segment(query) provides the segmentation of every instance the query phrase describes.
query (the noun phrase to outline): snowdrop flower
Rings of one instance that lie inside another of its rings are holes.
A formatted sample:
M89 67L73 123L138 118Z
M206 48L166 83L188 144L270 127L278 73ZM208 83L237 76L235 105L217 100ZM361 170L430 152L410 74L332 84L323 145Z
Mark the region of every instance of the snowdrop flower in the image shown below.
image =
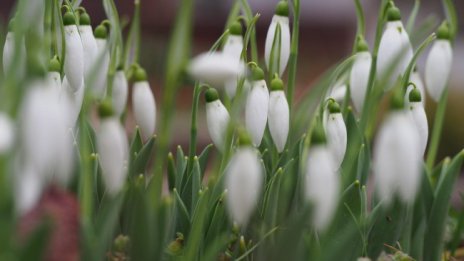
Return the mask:
M127 164L129 151L128 143L125 131L118 118L113 116L110 102L103 101L100 107L100 111L101 123L96 138L100 165L102 169L102 175L107 190L110 195L115 195L122 189L125 183L127 174Z
M244 132L239 139L240 144L230 161L226 170L225 177L225 185L227 192L226 203L228 212L231 220L232 220L242 227L246 226L258 202L263 183L263 171L258 156L258 152L251 145L251 140Z
M64 71L67 77L70 86L73 92L77 92L83 85L84 79L84 56L83 47L74 16L71 12L67 11L63 17L64 29L65 33L66 53L64 64Z
M428 135L428 123L425 111L423 105L421 101L422 100L420 90L417 88L413 88L410 92L408 97L409 103L408 108L412 119L416 127L418 132L418 136L420 140L420 148L421 156L423 156L427 145Z
M395 194L398 193L401 200L408 204L413 203L421 180L421 165L422 155L420 149L420 141L417 129L412 120L408 111L404 109L402 94L394 96L392 100L392 111L390 111L380 128L375 141L373 160L373 169L376 179L377 192L386 205L390 204Z
M328 104L327 109L329 113L327 120L324 124L325 133L327 138L329 148L333 156L334 161L335 165L335 170L338 170L340 167L345 155L347 143L347 132L345 123L342 115L340 109L339 104L333 100L329 100Z
M71 106L69 122L68 127L73 128L75 125L80 113L82 107L85 89L82 85L80 89L75 92L73 91L67 78L67 76L64 76L62 83L62 93L64 93L65 94L61 97L66 97L70 102Z
M194 58L190 63L188 69L189 73L196 79L202 82L210 84L217 87L222 87L226 82L242 77L245 73L245 65L242 60L238 60L233 56L227 53L219 52L215 52L209 53L203 53Z
M427 58L425 70L425 78L427 90L434 101L438 102L448 82L449 77L453 58L453 52L450 40L451 35L450 34L447 22L444 22L439 28L437 32L437 40L435 41Z
M285 70L289 59L290 53L290 45L291 37L290 39L289 17L289 9L287 1L280 1L276 7L275 13L273 17L267 33L265 44L265 60L267 68L270 69L271 61L273 69L279 73L279 76L281 76ZM275 39L278 26L280 27L280 54L278 45L279 39ZM274 53L271 52L274 45Z
M289 129L289 107L284 91L284 86L283 82L280 78L276 77L271 81L271 89L269 101L268 122L271 135L278 152L280 153L284 150L287 140Z
M57 55L50 60L49 65L47 76L47 82L50 87L54 89L58 92L60 92L62 87L60 71L61 69L61 65L57 57Z
M96 39L97 51L94 65L92 66L92 70L96 70L96 74L93 83L93 93L98 99L102 99L106 93L107 83L107 79L110 61L110 56L108 44L107 40L108 32L106 26L102 22L95 30L94 35Z
M411 74L410 81L412 84L408 85L405 95L405 107L409 107L410 103L409 102L409 95L412 90L416 88L420 91L422 105L425 106L425 88L419 72L415 66L414 70Z
M242 26L237 20L236 22L232 23L229 29L230 33L223 48L223 53L229 55L233 57L240 62L241 58L241 54L243 49L243 45ZM238 79L236 77L225 82L225 89L229 97L233 98L236 92Z
M403 26L399 9L395 6L391 6L387 13L388 22L386 23L386 27L381 39L379 47L377 65L377 76L379 80L386 81L385 89L387 90L392 88L405 71L413 55L412 45L411 44L407 33Z
M252 88L249 93L247 97L246 105L245 118L247 131L250 133L252 140L254 146L259 146L261 143L263 137L267 122L267 118L269 106L269 93L266 82L264 78L264 73L262 69L256 66L252 70Z
M362 112L363 107L368 85L370 71L371 69L372 58L370 53L368 49L368 45L362 36L358 36L356 51L357 51L355 60L350 73L350 88L352 100L355 108L359 113Z
M145 70L141 68L137 65L135 70L134 77L135 82L133 86L132 101L133 111L136 123L140 128L141 134L143 139L146 140L150 138L154 134L155 130L156 118L156 106L155 99L149 84L147 80L147 76Z
M14 143L15 135L14 124L10 117L5 113L4 112L0 112L0 155L7 153L12 147L13 143Z
M16 210L20 216L24 215L32 209L36 205L40 198L43 190L44 185L43 178L34 171L33 167L25 163L21 163L20 170L14 177L14 189Z
M97 43L93 33L90 17L85 11L85 9L81 8L80 9L82 12L79 17L80 22L78 27L81 38L83 48L84 60L84 78L87 83L87 88L89 79L90 80L92 73L96 68L94 68L95 64L95 60L97 59L98 53Z
M327 99L330 98L338 102L343 102L345 98L347 89L347 85L343 83L338 84L334 86L327 97Z
M127 79L125 75L125 73L122 67L119 67L115 75L113 80L112 101L113 106L115 115L116 117L120 117L124 111L125 108L127 103L128 89L128 84Z
M10 71L15 53L15 49L17 45L15 43L15 34L13 31L14 21L14 17L10 22L8 28L8 32L6 36L5 42L3 50L3 71L5 75L11 73ZM19 57L20 61L19 65L21 66L25 66L25 58L26 52L24 39L21 39L20 44L20 50ZM25 69L21 70L20 75L24 74L23 70Z
M215 88L210 88L205 92L206 108L206 117L208 129L209 134L215 146L216 146L221 153L224 149L225 143L224 145L227 128L230 118L228 111L219 99L218 93Z
M323 231L330 222L336 209L338 203L339 191L339 176L336 170L337 168L333 155L330 149L327 145L325 136L321 126L317 126L313 131L311 139L311 146L309 150L306 165L306 169L304 179L304 189L306 200L312 203L314 209L313 214L313 221L315 228L319 231Z

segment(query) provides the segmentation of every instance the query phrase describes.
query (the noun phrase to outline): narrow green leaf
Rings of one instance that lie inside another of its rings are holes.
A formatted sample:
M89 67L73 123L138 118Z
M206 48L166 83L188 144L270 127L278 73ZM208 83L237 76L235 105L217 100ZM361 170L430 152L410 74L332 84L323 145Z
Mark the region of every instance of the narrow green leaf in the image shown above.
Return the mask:
M175 164L174 158L171 152L168 155L167 159L168 159L167 171L168 177L168 182L169 190L172 191L176 186L177 170Z
M420 0L415 0L414 6L410 14L407 22L406 29L409 34L411 34L414 29L414 27L417 15L419 11L420 7Z
M155 144L156 136L152 136L141 149L137 155L134 160L133 169L130 171L136 175L141 174L145 174L146 169L151 157L152 157L154 145Z
M201 188L201 183L202 177L199 161L197 157L194 157L194 163L192 173L192 192L191 190L192 196L191 210L193 213L193 209L195 209L198 199L198 194Z
M38 260L42 260L44 259L52 228L51 220L46 219L38 225L36 229L32 232L22 248L18 252L19 256L18 260L21 261Z

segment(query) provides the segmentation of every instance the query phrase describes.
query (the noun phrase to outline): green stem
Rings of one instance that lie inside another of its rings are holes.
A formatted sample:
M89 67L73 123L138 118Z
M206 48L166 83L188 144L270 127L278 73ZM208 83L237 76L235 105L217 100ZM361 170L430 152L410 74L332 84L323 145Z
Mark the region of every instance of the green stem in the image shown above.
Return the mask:
M432 170L435 162L440 141L441 135L442 130L445 117L447 101L448 93L447 87L443 92L439 102L437 110L435 116L434 123L431 140L430 139L430 144L427 155L426 165L429 170Z
M250 42L251 48L251 55L252 61L258 61L258 52L257 48L256 31L254 27L253 28L250 32L251 44ZM247 0L241 0L244 11L248 20L248 21L252 21L254 17L251 9L249 5ZM250 23L247 25L250 26Z
M290 110L290 118L292 114L291 112L293 106L294 90L295 92L296 82L297 66L299 35L299 29L300 7L300 0L293 0L293 19L292 36L289 63L287 98L289 104Z
M201 85L197 82L194 87L193 100L192 110L191 117L190 141L189 148L189 157L187 166L187 170L188 176L191 171L193 167L194 158L196 153L197 139L197 114L199 101L201 93Z

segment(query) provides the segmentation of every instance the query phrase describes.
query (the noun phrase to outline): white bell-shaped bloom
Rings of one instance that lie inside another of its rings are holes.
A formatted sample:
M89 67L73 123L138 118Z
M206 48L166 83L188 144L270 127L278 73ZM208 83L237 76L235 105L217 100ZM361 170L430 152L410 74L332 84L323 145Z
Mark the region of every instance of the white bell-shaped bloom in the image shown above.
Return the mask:
M195 57L190 63L188 67L189 73L196 79L202 82L210 84L217 87L222 87L226 82L242 77L245 73L245 65L242 60L237 60L235 56L222 52L213 52L211 53L203 53Z
M15 132L14 123L11 119L6 113L2 112L0 112L0 155L4 154L10 151L14 143L15 137Z
M74 15L67 11L63 18L65 25L64 29L65 35L66 50L66 54L64 64L64 72L66 75L70 86L73 92L77 92L83 85L84 79L84 54L82 42L76 24L75 20Z
M128 143L124 128L116 117L106 117L102 119L96 138L100 165L102 169L102 175L107 190L110 195L115 195L122 189L125 183L127 174L127 164L129 151L128 150Z
M337 171L340 167L345 155L347 143L347 132L345 123L338 104L334 101L330 101L327 109L329 113L328 114L326 122L324 122L324 127L328 145L329 148L332 153L335 165Z
M84 78L86 82L86 88L89 81L92 77L91 77L96 68L94 68L95 64L98 54L98 49L97 44L92 28L90 24L90 16L86 13L80 14L80 23L78 28L81 38L83 48L84 58Z
M350 88L352 100L355 108L359 113L362 112L364 102L366 95L371 67L372 59L370 52L368 51L367 44L361 37L357 44L357 54L350 73Z
M451 44L449 38L449 33L445 35L441 33L439 28L438 39L434 42L430 52L427 58L425 69L425 79L427 90L430 95L435 102L439 101L444 90L447 85L451 70L453 58L453 52Z
M314 130L312 141L308 154L304 179L304 190L306 199L312 203L313 209L313 224L318 231L323 231L330 223L337 206L338 202L340 186L339 176L333 155L328 146L324 143L323 132L322 130ZM316 140L315 136L320 136Z
M401 21L399 10L395 7L390 7L388 14L388 21L386 24L385 30L381 38L378 54L377 65L377 78L381 81L385 81L385 89L387 90L392 88L400 77L404 74L407 67L413 56L413 50L407 33Z
M36 205L40 198L44 187L44 182L43 177L36 172L33 167L23 162L19 168L21 169L14 175L14 194L15 206L17 213L21 216L27 213Z
M229 113L225 107L220 100L217 91L213 88L211 88L206 91L205 95L206 103L206 117L208 129L209 134L214 144L221 153L224 149L227 129L230 119Z
M326 97L326 99L330 98L333 99L338 102L343 102L345 98L347 89L347 85L342 83L338 85L335 85Z
M145 71L141 68L138 68L136 74L135 78L135 82L133 86L132 101L133 111L136 123L140 127L142 138L145 140L149 139L155 132L156 116L156 107L155 98L149 85Z
M62 91L62 85L60 72L61 68L61 64L56 56L50 60L49 65L49 71L47 74L47 82L48 86L49 86L59 93Z
M97 48L98 51L94 66L97 68L97 72L93 86L93 93L97 98L101 99L106 96L107 82L107 78L109 69L110 61L110 54L108 44L106 39L96 38Z
M259 68L253 68L253 81L251 90L247 97L246 106L245 116L246 130L250 133L252 140L254 146L260 146L266 127L269 107L269 91L266 83L264 79L264 72Z
M66 76L63 78L62 87L62 92L63 96L70 100L71 107L69 123L68 127L72 128L74 127L76 123L80 113L82 107L85 89L82 85L75 93L72 89Z
M261 192L263 180L263 172L258 155L256 150L250 146L240 146L231 159L226 170L225 177L225 186L227 190L226 204L230 219L242 227L246 225L257 205Z
M287 141L289 130L289 119L290 115L289 110L289 106L285 94L283 90L283 82L278 78L274 78L271 83L271 90L269 100L268 122L270 133L278 152L282 152L284 149Z
M397 193L402 201L406 203L413 203L421 180L421 167L422 155L420 149L420 141L417 129L407 111L401 108L390 112L382 124L376 138L375 143L373 159L373 168L376 180L376 185L378 194L385 203L389 204Z
M289 22L288 13L289 15L288 2L286 1L280 1L277 6L273 17L267 33L265 44L265 60L267 68L270 69L271 57L274 57L272 67L273 65L274 71L278 72L280 77L284 73L290 56L290 48L291 42ZM280 29L280 53L278 53L279 45L279 39L275 39L278 25ZM271 54L274 43L275 43L274 50L275 54Z
M127 79L123 70L118 70L115 75L113 81L112 100L113 98L113 107L115 114L116 117L120 117L124 111L125 108L127 103L128 89L128 83Z
M426 115L423 104L421 102L421 95L420 90L416 88L411 91L408 98L409 102L408 107L405 108L410 110L409 111L411 117L416 127L418 132L418 136L420 140L420 148L421 156L423 156L425 152L427 146L428 136L428 123Z
M239 62L241 58L241 54L243 50L243 44L242 27L239 22L234 22L229 28L230 35L228 36L223 48L223 53L229 55L233 57ZM236 92L238 80L238 78L233 78L225 82L225 89L229 97L233 98Z
M410 82L414 84L412 84L408 85L405 95L405 104L407 108L409 104L409 95L411 91L415 88L417 88L420 92L421 98L421 102L424 107L425 105L425 98L426 96L424 84L421 77L419 72L416 70L414 70L411 74L410 78Z

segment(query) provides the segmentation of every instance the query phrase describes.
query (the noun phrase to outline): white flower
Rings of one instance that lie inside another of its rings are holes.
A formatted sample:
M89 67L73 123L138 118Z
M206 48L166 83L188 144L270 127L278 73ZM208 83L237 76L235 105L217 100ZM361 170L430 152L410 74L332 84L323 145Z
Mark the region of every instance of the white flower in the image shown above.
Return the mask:
M425 79L427 90L434 101L439 101L442 94L448 82L449 76L450 75L453 57L453 52L451 44L449 40L449 35L440 35L440 31L437 33L439 38L435 41L427 58L425 70Z
M82 85L77 91L78 92L74 92L70 86L66 76L64 76L62 84L62 93L63 93L62 97L65 97L70 100L71 107L68 127L73 128L79 116L82 107L85 89Z
M274 57L273 66L274 70L279 73L279 76L281 76L285 70L289 59L290 53L290 40L291 42L290 33L288 13L288 5L287 1L280 1L276 8L275 14L273 17L267 33L265 44L265 59L266 65L269 70L272 55ZM274 54L271 54L274 41L276 34L277 26L281 27L280 28L280 53L278 53L278 44L279 40L276 38L274 49L275 47ZM277 65L280 70L277 71ZM280 61L279 64L276 62Z
M338 102L343 102L345 98L347 89L347 85L342 83L337 83L332 89L327 96L326 99L331 98Z
M119 117L123 113L127 103L128 89L128 84L127 79L123 70L118 70L115 75L113 81L113 92L112 90L113 107L115 112L115 116Z
M84 79L84 53L82 44L80 36L75 21L73 14L68 12L64 15L63 19L65 26L64 28L65 32L66 54L64 64L64 71L68 79L69 85L73 92L77 92L83 85Z
M211 88L206 91L205 95L206 103L206 117L208 129L209 134L214 144L221 152L224 150L226 134L227 129L230 119L229 113L220 100L217 91L213 88Z
M10 23L9 33L7 33L3 50L3 71L5 75L11 73L16 73L10 71L12 66L15 53L15 49L17 45L15 43L15 33L11 31L12 27L13 19ZM20 41L20 46L18 67L16 68L20 68L17 74L21 76L24 74L25 63L26 57L26 51L24 39L23 37Z
M44 184L43 178L35 172L33 167L23 162L20 167L20 171L17 172L14 176L14 189L16 210L19 214L21 216L28 212L36 205L40 198L43 190Z
M289 106L285 94L283 90L283 83L281 79L275 78L271 83L271 89L269 101L268 122L270 133L278 152L282 152L284 149L287 141L289 130Z
M98 38L96 39L97 47L97 54L94 67L98 68L96 70L95 80L93 84L93 93L98 99L102 99L106 94L107 83L107 79L110 61L110 56L108 43L106 39Z
M357 49L358 49L355 60L350 73L350 88L352 100L355 108L359 113L362 112L363 107L368 85L370 71L371 69L372 58L370 53L367 48L367 44L362 38L358 43Z
M391 202L395 194L398 193L401 200L407 203L413 203L421 180L421 163L422 155L420 151L420 142L416 127L407 111L401 109L390 112L381 126L376 138L375 143L373 161L373 168L376 179L376 185L379 196L387 205Z
M227 82L239 78L245 74L245 66L243 61L237 59L229 54L221 52L213 52L211 53L203 53L194 58L190 63L188 69L189 73L196 79L202 82L210 84L217 87L221 87Z
M136 123L140 128L143 139L146 140L150 138L154 134L155 130L156 118L156 106L155 99L147 79L145 71L141 68L138 68L136 74L135 78L135 82L133 86L132 101L133 111Z
M311 146L309 150L306 165L306 170L304 178L305 186L304 190L306 199L313 204L313 221L315 228L319 231L324 230L331 221L338 203L339 191L339 177L337 172L335 169L337 168L330 149L323 142L323 137L322 140L317 140L313 139ZM315 133L313 133L314 138Z
M235 58L239 62L240 62L242 50L243 50L243 40L241 24L238 22L234 22L229 28L230 34L227 38L226 42L223 48L223 53ZM238 79L233 77L232 79L225 81L225 89L229 97L233 98L236 92Z
M232 220L242 227L248 223L249 219L257 205L261 191L263 180L263 171L256 150L248 146L240 146L231 159L227 168L225 176L225 186L227 190L227 195L226 200L228 212Z
M11 149L15 139L15 131L14 124L10 117L5 113L4 112L0 112L0 155L6 153Z
M428 136L428 123L425 111L422 103L421 102L421 95L419 90L416 88L410 91L410 93L408 98L409 102L407 109L409 109L409 113L417 129L418 133L418 137L420 141L420 155L423 156L425 152L427 146Z
M409 105L409 95L412 90L416 87L420 92L421 98L421 102L424 107L425 105L425 88L419 72L416 70L414 70L411 74L410 80L413 84L408 85L405 95L405 107L408 107Z
M392 88L396 82L404 73L413 55L412 46L410 42L409 37L401 22L399 10L395 7L390 7L388 14L388 21L380 42L378 54L377 67L377 78L381 81L386 81L385 89L387 90Z
M338 170L340 167L345 155L347 143L347 132L345 123L338 104L334 101L330 101L327 109L329 112L327 119L324 123L325 134L327 138L328 146L333 156L334 161L335 165L335 170Z
M57 57L55 57L50 60L49 65L49 71L47 74L47 82L48 86L49 86L59 93L61 92L62 86L60 71L61 69L61 65Z
M94 36L92 28L90 24L90 16L86 13L80 14L80 20L79 31L82 43L83 48L84 60L84 78L86 82L87 80L86 87L88 87L88 82L91 78L92 74L96 68L95 67L95 62L98 56L98 49L95 37Z
M266 126L269 107L269 92L266 83L264 79L264 72L259 68L253 68L253 78L252 88L247 98L245 115L246 127L252 138L253 145L258 146L260 145L263 137Z
M119 121L116 117L107 117L102 119L99 130L97 134L97 145L100 165L101 165L103 177L108 193L112 195L116 194L121 190L125 183L127 173L128 149L128 143L124 129Z

